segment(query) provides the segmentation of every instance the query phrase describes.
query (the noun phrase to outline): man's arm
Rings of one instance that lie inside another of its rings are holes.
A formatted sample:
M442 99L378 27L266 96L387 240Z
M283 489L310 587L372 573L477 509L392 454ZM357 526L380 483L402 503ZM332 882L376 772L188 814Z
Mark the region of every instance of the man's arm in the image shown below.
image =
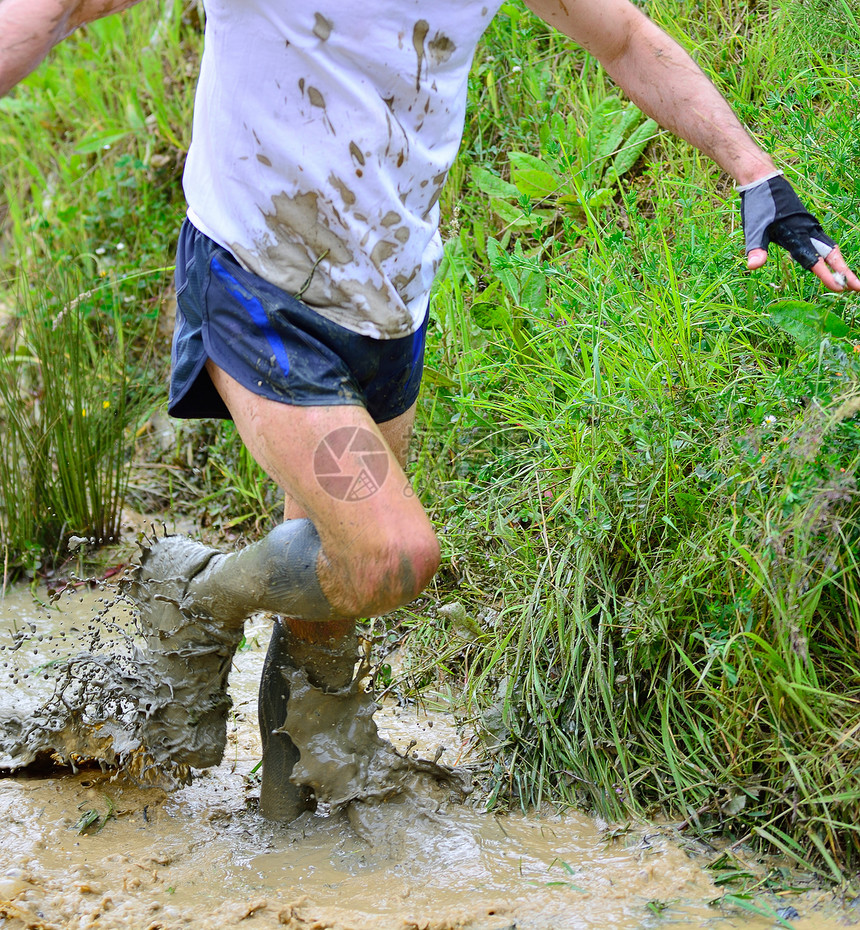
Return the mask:
M114 12L118 12L135 4L139 0L0 0L0 98L35 68L55 45L80 26Z
M777 172L773 161L749 136L725 100L684 49L627 0L525 0L537 15L581 45L598 59L611 77L640 108L664 127L689 142L711 158L741 186L748 185ZM839 291L843 289L833 277L832 270L845 274L848 288L860 291L860 280L849 269L835 247L827 258L818 260L811 269L830 290ZM748 268L760 268L768 258L765 249L753 249L748 256Z

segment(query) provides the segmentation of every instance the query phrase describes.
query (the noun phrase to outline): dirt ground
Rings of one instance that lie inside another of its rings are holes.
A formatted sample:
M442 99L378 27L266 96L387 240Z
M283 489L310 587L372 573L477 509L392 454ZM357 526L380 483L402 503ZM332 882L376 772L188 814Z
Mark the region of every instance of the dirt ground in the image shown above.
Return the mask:
M773 928L775 919L722 911L708 904L722 894L700 860L675 844L657 827L642 826L610 841L605 824L584 814L501 815L482 812L480 804L456 806L410 820L393 804L389 824L371 844L358 836L344 815L306 814L291 826L272 824L258 815L260 741L256 717L256 694L271 622L259 617L247 628L247 648L237 653L230 681L234 704L225 759L220 766L197 773L191 785L172 791L137 787L121 776L95 768L0 776L0 929L138 930L242 927L310 930L571 930L575 928L706 927ZM104 592L78 592L48 609L26 589L9 591L0 603L0 637L22 628L32 634L12 658L6 651L0 682L0 711L27 713L45 656L37 637L53 629L84 630L104 604ZM469 745L446 715L386 704L376 715L382 733L403 752L415 740L413 751L430 758L441 744L447 764L462 762ZM822 930L850 925L859 911L837 909L830 894L805 893L775 904L798 930Z

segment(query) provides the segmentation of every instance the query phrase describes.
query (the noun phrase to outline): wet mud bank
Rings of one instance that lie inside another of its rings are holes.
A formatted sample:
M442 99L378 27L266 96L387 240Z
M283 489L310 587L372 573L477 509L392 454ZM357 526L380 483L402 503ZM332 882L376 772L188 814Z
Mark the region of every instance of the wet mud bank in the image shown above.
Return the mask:
M571 928L637 928L669 923L676 927L772 927L774 919L724 914L707 904L721 894L700 862L655 831L636 830L611 843L604 824L582 814L521 816L484 814L474 794L466 805L430 795L422 806L410 795L381 793L372 805L324 804L289 825L274 824L259 815L257 691L272 621L260 616L249 623L244 644L232 659L226 753L219 766L189 773L191 783L144 784L106 767L29 769L0 776L0 927L162 930L242 926L329 930L567 930ZM65 598L49 610L35 602L29 591L13 591L0 604L0 640L17 648L0 651L0 720L25 722L52 686L48 664L57 660L48 642L74 644L93 635L125 642L127 619L110 614L110 592L88 592ZM465 744L447 716L427 714L416 709L385 706L374 714L387 760L414 753L431 760L441 745L448 764L462 763ZM818 930L845 925L853 914L817 911L808 895L793 926ZM64 759L76 761L70 742Z

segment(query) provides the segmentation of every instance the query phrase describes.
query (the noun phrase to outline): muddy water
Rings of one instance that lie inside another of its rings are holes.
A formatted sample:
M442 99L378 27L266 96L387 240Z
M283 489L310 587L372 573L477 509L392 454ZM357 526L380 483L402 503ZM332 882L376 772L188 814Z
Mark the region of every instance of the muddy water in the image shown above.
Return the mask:
M256 813L260 744L256 718L256 695L270 624L261 617L248 624L247 647L236 654L231 678L232 710L225 758L220 766L197 773L189 786L170 791L139 787L109 771L65 769L0 778L0 928L140 928L288 927L297 930L454 930L566 930L576 928L640 928L669 922L676 927L772 927L774 920L723 914L707 904L720 894L702 865L655 831L633 832L620 841L608 843L601 823L583 815L495 816L464 805L416 813L392 804L388 830L374 819L375 843L368 844L345 815L305 814L290 827L268 823ZM21 647L0 652L0 715L28 714L49 684L37 673L58 643L64 649L88 631L98 610L105 638L111 637L111 615L101 600L110 593L88 592L63 599L51 610L38 605L28 591L14 591L0 603L0 640L8 644L17 630ZM466 761L464 743L447 717L389 705L376 714L380 730L396 747L432 758L440 744L449 765ZM816 911L814 899L787 900L802 912L794 927L816 930L846 925L850 915ZM653 911L667 904L659 919Z

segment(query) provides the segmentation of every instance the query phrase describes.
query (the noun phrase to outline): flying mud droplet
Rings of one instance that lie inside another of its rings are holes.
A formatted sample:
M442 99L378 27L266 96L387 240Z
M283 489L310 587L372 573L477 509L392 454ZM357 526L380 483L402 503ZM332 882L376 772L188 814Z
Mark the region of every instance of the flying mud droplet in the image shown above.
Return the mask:
M143 657L132 611L124 594L118 589L114 597L101 599L104 605L85 631L73 626L43 638L45 655L42 661L32 644L17 660L10 672L0 678L0 771L17 771L46 764L68 765L74 770L83 765L95 763L104 768L120 769L138 784L172 789L190 782L190 767L164 758L158 760L141 739L141 725L151 711L159 688L165 684L156 680L151 664ZM35 664L32 684L12 690L7 687L28 675L27 663ZM20 648L26 643L12 635L13 647Z

